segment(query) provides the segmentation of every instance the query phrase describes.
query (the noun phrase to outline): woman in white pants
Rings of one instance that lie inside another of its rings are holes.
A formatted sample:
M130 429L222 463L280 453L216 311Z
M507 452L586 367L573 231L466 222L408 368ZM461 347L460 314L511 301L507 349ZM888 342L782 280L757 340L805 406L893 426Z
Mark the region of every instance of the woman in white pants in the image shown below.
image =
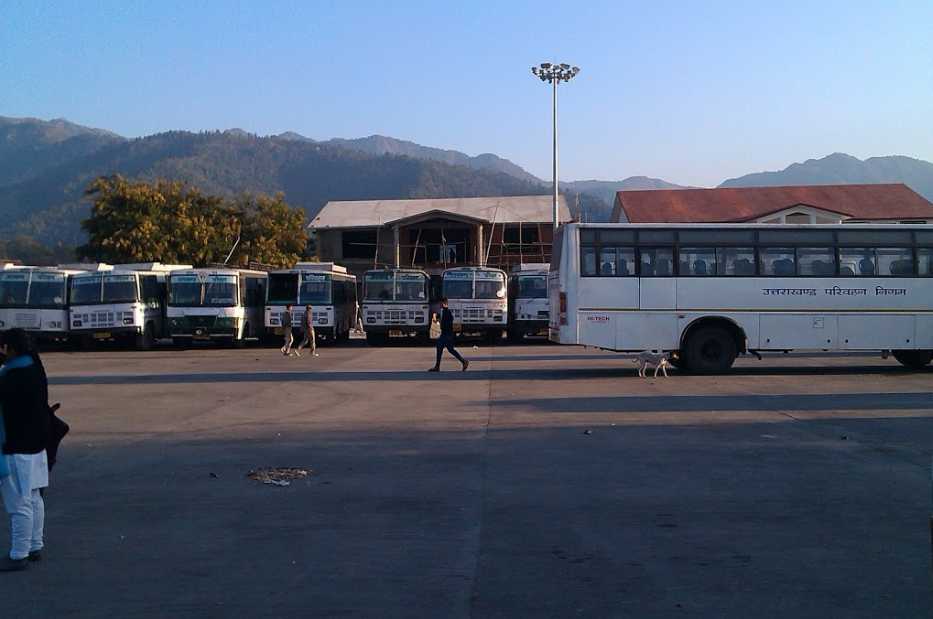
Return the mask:
M44 505L40 490L48 486L48 461L45 449L49 438L50 418L47 399L47 385L40 367L29 353L28 338L22 330L14 329L0 334L0 352L7 360L0 368L0 413L3 417L2 462L0 469L0 492L5 510L9 516L12 542L9 557L0 566L0 571L19 571L27 568L30 561L40 561L43 547Z

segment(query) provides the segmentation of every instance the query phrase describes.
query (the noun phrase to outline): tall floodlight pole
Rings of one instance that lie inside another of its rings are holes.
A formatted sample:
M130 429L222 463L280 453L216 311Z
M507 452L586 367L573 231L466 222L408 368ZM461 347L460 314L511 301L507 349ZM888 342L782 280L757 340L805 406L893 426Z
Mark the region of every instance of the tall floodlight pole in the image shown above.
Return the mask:
M568 82L580 72L579 67L562 64L542 63L538 66L532 67L532 73L544 82L550 82L552 86L552 131L553 147L552 151L553 177L553 225L555 232L559 224L559 212L558 203L559 199L558 178L558 138L557 115L557 87L560 82Z

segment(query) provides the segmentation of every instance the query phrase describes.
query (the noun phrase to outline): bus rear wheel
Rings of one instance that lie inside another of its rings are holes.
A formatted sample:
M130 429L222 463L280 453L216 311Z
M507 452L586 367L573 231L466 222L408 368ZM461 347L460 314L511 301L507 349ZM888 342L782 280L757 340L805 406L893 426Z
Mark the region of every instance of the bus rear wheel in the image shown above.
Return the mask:
M723 328L711 326L712 327L702 327L690 335L686 343L686 354L684 360L689 371L701 374L714 374L724 372L731 368L737 355L737 349L735 341L730 333Z
M929 350L902 350L900 351L893 351L894 358L900 363L906 367L913 369L921 369L930 364L933 359L933 351Z

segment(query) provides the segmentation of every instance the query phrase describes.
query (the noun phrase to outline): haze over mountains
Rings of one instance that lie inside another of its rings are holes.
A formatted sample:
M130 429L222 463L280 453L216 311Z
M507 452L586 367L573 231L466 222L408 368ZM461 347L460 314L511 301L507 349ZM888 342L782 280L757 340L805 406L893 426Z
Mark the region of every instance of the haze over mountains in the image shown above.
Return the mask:
M87 128L59 118L51 121L0 117L0 239L23 235L51 244L75 245L83 241L80 222L90 210L82 192L94 177L116 173L139 179L169 178L190 182L206 192L229 195L246 191L272 193L282 190L290 204L303 207L311 218L328 200L545 194L551 186L507 159L489 153L473 156L384 136L319 141L291 132L263 138L238 129L197 133L174 131L129 140L106 130ZM847 183L904 182L929 199L933 199L933 164L904 156L874 157L863 161L840 152L826 157L795 164L781 171L756 173L725 181L722 186ZM560 183L577 216L591 222L607 219L615 192L621 189L675 189L682 186L661 179L639 176L616 181L589 180Z

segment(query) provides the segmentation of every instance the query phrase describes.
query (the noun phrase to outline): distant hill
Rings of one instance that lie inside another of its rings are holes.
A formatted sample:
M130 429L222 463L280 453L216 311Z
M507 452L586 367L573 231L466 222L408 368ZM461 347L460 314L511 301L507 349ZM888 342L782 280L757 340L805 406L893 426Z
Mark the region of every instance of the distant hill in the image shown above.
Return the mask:
M811 159L801 163L795 163L780 171L760 172L726 180L719 187L779 186L786 185L817 184L890 183L897 182L904 183L929 200L933 201L933 163L904 156L890 156L874 157L863 160L843 153L835 153L820 159Z
M84 127L62 119L47 121L31 118L12 118L0 116L0 186L35 178L51 168L89 155L107 146L123 141L121 137L108 131Z
M481 154L473 157L459 151L423 146L413 142L380 135L373 135L368 137L352 139L335 138L330 140L318 142L294 132L286 132L273 137L277 139L310 142L338 146L374 155L402 155L418 159L437 161L453 165L460 165L479 170L486 170L504 173L524 181L536 183L544 182L512 162L490 153Z
M680 189L685 187L659 179L643 176L633 176L617 181L586 180L567 182L562 182L561 186L573 191L589 193L610 203L614 201L616 192L624 190L669 189Z
M83 199L83 191L94 177L118 173L134 179L167 178L188 181L208 193L228 195L246 191L272 193L282 190L290 204L303 207L310 218L329 200L352 200L356 199L528 195L545 193L541 185L520 180L505 173L395 155L374 155L325 143L260 137L241 131L194 133L176 131L130 140L113 139L84 156L65 159L24 180L0 186L0 236L27 235L48 244L59 242L74 244L84 241L79 222L86 217L90 207Z

